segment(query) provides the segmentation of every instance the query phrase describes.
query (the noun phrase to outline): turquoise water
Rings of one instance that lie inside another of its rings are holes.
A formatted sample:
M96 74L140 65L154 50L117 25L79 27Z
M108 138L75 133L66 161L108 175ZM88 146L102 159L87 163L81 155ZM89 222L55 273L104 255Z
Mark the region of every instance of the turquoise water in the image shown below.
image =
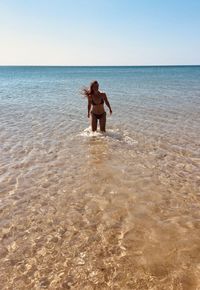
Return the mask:
M96 79L100 82L101 90L106 91L112 104L114 111L112 124L120 125L121 123L125 126L133 125L132 129L139 130L149 127L153 127L157 130L156 122L162 122L161 134L167 129L175 130L179 129L189 130L194 128L198 130L200 97L199 91L200 87L200 66L178 66L176 67L0 67L0 74L1 87L0 94L1 109L9 105L14 109L19 109L19 105L23 106L22 112L30 111L36 105L38 110L54 110L56 106L58 110L62 108L65 112L69 122L73 122L74 127L80 125L80 123L85 125L87 121L85 117L86 105L80 96L79 92L84 85L88 85L91 80ZM175 124L169 124L172 120ZM158 114L157 119L155 114Z
M200 248L200 198L200 66L159 66L157 67L0 67L0 217L1 233L0 268L1 276L0 281L1 289L189 289L197 289L200 285ZM101 90L107 93L113 112L110 117L107 109L107 134L91 133L87 116L87 100L81 96L80 89L95 79L99 81Z

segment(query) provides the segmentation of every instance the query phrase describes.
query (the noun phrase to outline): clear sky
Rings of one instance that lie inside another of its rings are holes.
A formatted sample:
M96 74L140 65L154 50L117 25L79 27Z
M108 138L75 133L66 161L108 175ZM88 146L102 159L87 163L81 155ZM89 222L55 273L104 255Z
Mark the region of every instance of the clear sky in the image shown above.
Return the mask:
M88 65L148 65L171 64L200 64L200 0L0 0L0 65Z

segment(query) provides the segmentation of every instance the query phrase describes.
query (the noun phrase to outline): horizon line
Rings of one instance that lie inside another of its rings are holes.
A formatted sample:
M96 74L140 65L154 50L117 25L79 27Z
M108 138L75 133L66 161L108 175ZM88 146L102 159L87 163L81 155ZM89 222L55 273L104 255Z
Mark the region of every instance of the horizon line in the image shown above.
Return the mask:
M185 66L200 66L200 64L159 64L141 65L125 65L121 64L113 65L72 65L48 64L0 64L0 67L164 67Z

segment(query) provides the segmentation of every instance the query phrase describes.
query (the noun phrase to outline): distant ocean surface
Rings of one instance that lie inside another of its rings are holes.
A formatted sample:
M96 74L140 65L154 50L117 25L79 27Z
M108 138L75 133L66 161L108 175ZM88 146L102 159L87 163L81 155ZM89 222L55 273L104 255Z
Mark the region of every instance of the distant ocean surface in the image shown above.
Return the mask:
M36 67L0 66L0 227L1 231L0 270L1 275L0 280L1 289L158 289L200 289L200 66L98 67ZM107 110L107 134L94 133L90 131L87 115L87 100L80 95L81 89L95 79L99 82L101 91L106 92L113 111L112 117Z

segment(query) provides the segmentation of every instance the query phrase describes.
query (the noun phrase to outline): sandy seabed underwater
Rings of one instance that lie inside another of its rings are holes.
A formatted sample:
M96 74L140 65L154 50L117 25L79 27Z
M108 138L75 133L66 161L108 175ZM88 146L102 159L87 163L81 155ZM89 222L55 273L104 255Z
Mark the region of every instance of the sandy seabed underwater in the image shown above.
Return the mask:
M109 289L196 290L200 289L200 82L200 67L191 67L0 67L0 236L1 240L0 255L0 285L2 290L43 289ZM106 92L113 109L113 116L107 115L107 130L105 134L91 132L87 115L87 102L80 95L80 88L94 79L98 80L102 90Z

